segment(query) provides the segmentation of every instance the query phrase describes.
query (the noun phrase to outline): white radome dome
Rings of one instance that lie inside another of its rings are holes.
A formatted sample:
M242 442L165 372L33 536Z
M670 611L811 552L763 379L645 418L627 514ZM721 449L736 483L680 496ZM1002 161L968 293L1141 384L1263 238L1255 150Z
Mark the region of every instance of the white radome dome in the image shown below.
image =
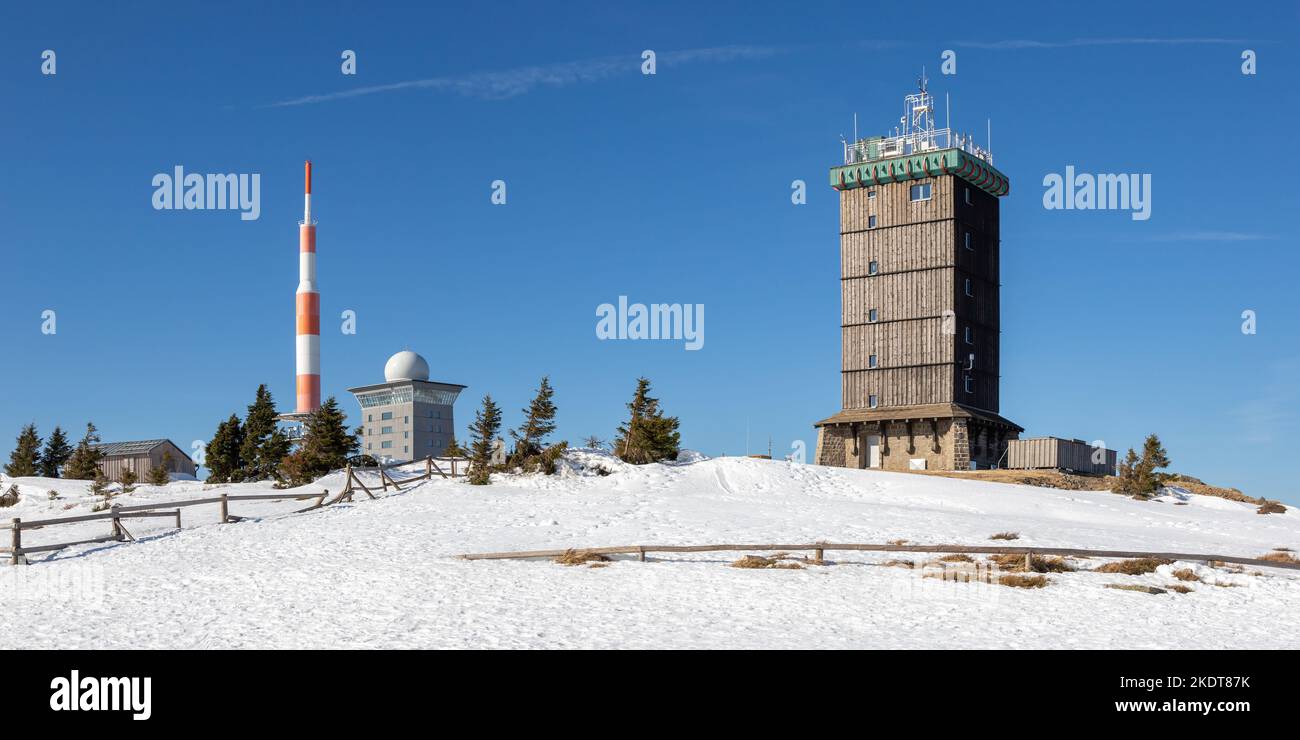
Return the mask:
M425 359L413 351L403 350L390 357L385 365L384 374L387 382L410 380L429 381L429 365Z

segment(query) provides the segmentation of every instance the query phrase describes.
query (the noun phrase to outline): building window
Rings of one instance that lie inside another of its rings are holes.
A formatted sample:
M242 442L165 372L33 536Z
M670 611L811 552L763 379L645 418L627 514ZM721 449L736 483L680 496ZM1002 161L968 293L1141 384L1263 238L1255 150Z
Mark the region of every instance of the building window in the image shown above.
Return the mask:
M910 191L910 199L913 201L922 201L931 199L932 191L932 183L923 183L911 186Z
M877 217L874 215L869 215L868 220L868 228L875 228L877 224Z
M968 205L972 205L972 200L971 191L969 187L965 187L964 189L965 203Z
M868 399L870 408L878 408L878 396L874 394L870 394Z
M973 291L972 282L970 278L965 278L964 283L964 287L965 295L973 297Z
M368 450L372 449L372 445L371 443L367 443L366 448Z
M964 235L964 245L966 249L970 250L974 250L973 243L972 234L967 230Z
M878 313L877 309L873 308L869 309L868 320L869 323L874 323L878 321Z
M964 332L964 338L966 344L973 344L973 332L971 326L966 326Z
M408 416L404 416L404 424L409 424L410 422L410 417Z
M409 446L404 446L403 448L403 452L405 453L409 453Z
M404 431L403 434L404 439L409 439L409 431Z
M393 417L393 412L381 412L381 420L391 420Z
M392 441L381 441L381 449L391 449L393 445Z
M380 433L383 434L391 434L393 431L393 426L382 426Z
M973 393L973 377L968 375L964 377L964 389L966 393Z
M873 200L876 198L876 191L872 190L868 190L867 195L868 199Z
M878 262L874 260L869 262L868 271L869 275L875 275L879 272L878 266Z
M878 359L876 354L870 354L868 360L868 368L876 368L878 364Z
M373 421L373 414L368 414L367 417L367 421Z

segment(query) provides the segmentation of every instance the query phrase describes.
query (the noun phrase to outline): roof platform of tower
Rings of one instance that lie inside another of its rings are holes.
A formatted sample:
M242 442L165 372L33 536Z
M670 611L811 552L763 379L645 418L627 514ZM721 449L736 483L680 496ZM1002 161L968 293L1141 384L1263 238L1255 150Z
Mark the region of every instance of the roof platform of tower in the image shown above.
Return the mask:
M887 422L925 421L956 418L975 419L1004 426L1017 432L1024 432L1023 428L998 414L988 411L954 403L933 404L855 409L846 409L833 416L814 423L814 427L878 423Z
M948 175L954 175L994 196L1003 196L1009 192L1009 179L985 159L961 147L950 147L885 157L879 156L878 149L872 150L873 139L865 139L856 143L864 150L862 158L830 169L830 183L833 188L840 190ZM847 154L851 145L845 145Z
M954 175L995 196L1005 195L1009 190L1009 179L993 166L991 147L991 122L986 146L979 146L971 135L954 131L945 121L945 128L937 128L935 100L928 90L928 81L923 70L916 91L905 96L903 114L892 136L875 136L859 139L855 128L853 142L844 141L844 164L830 169L830 184L838 190L946 175Z

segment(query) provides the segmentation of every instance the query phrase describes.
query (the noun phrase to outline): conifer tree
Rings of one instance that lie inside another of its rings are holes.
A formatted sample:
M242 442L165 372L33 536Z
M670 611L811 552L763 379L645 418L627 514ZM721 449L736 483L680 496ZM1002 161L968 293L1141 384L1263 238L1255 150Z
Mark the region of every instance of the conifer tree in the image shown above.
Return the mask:
M135 485L139 478L133 468L127 467L119 475L119 481L122 485L122 493L129 493L135 490Z
M277 428L275 405L271 394L264 384L258 386L254 401L248 408L243 427L243 435L240 448L241 479L253 481L270 479L275 476L281 459L289 452L290 442L287 436Z
M476 413L475 421L471 426L470 468L467 479L471 485L487 485L490 481L490 468L494 444L501 425L501 411L488 394L484 396L481 408Z
M544 448L545 438L555 431L556 408L552 400L554 391L549 382L549 378L545 375L541 380L535 396L528 408L523 409L524 420L517 430L510 430L510 434L515 443L513 451L507 463L507 467L528 466L530 459L540 455Z
M1148 498L1159 490L1167 478L1166 474L1157 472L1159 468L1167 467L1170 463L1166 452L1157 435L1151 434L1146 439L1140 457L1131 447L1120 466L1118 480L1115 488L1115 492L1134 496L1138 498Z
M676 458L680 447L679 419L664 416L659 406L659 401L649 395L650 381L642 376L638 381L633 400L627 406L630 413L629 421L618 427L618 435L614 442L615 454L625 461L635 464L643 464Z
M453 433L441 456L449 458L462 458L467 457L467 451L459 445Z
M63 477L70 479L85 480L95 480L100 471L98 465L104 456L104 452L96 447L101 441L94 423L88 421L85 433L68 459L64 469Z
M1152 433L1145 440L1142 456L1141 467L1142 474L1141 478L1143 488L1149 493L1154 493L1159 490L1167 478L1167 474L1159 473L1158 469L1167 467L1170 463L1167 453L1157 435Z
M243 431L237 414L231 414L226 421L220 423L215 433L205 446L205 465L209 470L209 475L205 482L212 483L236 482L241 479L242 471L240 452L243 439Z
M147 480L149 484L156 486L161 486L166 485L170 482L169 469L173 459L170 452L164 452L161 464L151 467L147 475Z
M106 490L110 482L105 473L97 467L95 473L91 478L90 492L94 495L104 497L105 501L100 504L95 506L92 510L101 510L108 506L108 502L112 497L111 493Z
M73 451L65 432L57 425L46 440L44 449L41 455L41 466L40 475L49 478L59 478L61 468L66 464Z
M10 461L5 467L5 473L12 477L36 476L40 472L41 460L41 441L34 423L25 425L17 438L15 450L11 453Z
M293 486L304 485L347 464L348 458L356 454L361 444L355 433L348 430L346 423L346 415L341 411L335 398L331 396L305 420L303 440L299 449L281 460L279 471L281 479Z

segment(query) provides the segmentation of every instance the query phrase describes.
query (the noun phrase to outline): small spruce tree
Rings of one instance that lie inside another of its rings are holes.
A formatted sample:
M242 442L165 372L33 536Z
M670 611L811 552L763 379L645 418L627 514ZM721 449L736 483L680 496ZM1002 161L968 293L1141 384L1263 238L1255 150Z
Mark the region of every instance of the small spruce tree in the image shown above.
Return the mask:
M258 386L253 403L248 407L243 426L243 434L240 445L241 479L252 481L266 480L274 477L282 458L289 452L290 444L287 436L278 429L274 401L270 392L264 384Z
M63 471L63 477L70 479L83 480L95 480L99 472L99 464L105 455L103 451L97 447L101 441L94 423L88 421L86 431L73 452L69 457Z
M18 477L37 476L41 470L41 441L34 423L29 423L23 427L16 441L16 447L10 456L10 461L4 468L6 474L12 477Z
M167 485L170 481L169 470L173 459L170 452L164 452L161 464L157 465L151 467L147 475L147 480L150 485L159 486Z
M205 465L209 470L208 483L238 482L242 478L243 468L240 452L243 440L243 430L238 416L232 413L227 419L219 424L215 433L205 446Z
M119 483L121 483L123 493L129 493L135 490L135 485L139 479L133 468L128 467L119 474Z
M41 468L40 475L49 478L58 478L61 470L73 453L73 448L69 443L66 433L57 425L46 440L44 449L41 455Z
M475 421L471 426L470 469L468 475L468 482L473 485L487 485L490 481L491 460L494 446L501 424L501 411L488 394L484 396L481 408L476 413Z
M517 430L509 430L514 443L513 450L506 463L507 468L522 467L526 470L535 467L536 459L543 452L545 438L556 430L556 408L553 402L554 390L549 383L549 378L545 375L541 380L534 398L527 408L523 409L524 420Z
M459 445L453 433L441 456L449 458L465 458L468 454L466 450Z
M280 478L291 486L305 485L334 470L345 466L349 458L357 453L360 447L358 436L347 428L345 414L341 411L335 398L331 396L305 420L303 438L300 448L282 459L279 466Z
M615 454L626 462L637 464L643 464L676 458L680 447L679 419L664 416L657 399L650 396L650 381L642 376L638 381L633 400L627 406L630 413L629 421L618 427L618 435L614 442Z
M1115 492L1144 499L1149 498L1161 488L1167 479L1167 474L1157 471L1168 466L1170 462L1166 452L1157 435L1151 434L1146 439L1140 457L1131 447L1119 467L1119 474Z

